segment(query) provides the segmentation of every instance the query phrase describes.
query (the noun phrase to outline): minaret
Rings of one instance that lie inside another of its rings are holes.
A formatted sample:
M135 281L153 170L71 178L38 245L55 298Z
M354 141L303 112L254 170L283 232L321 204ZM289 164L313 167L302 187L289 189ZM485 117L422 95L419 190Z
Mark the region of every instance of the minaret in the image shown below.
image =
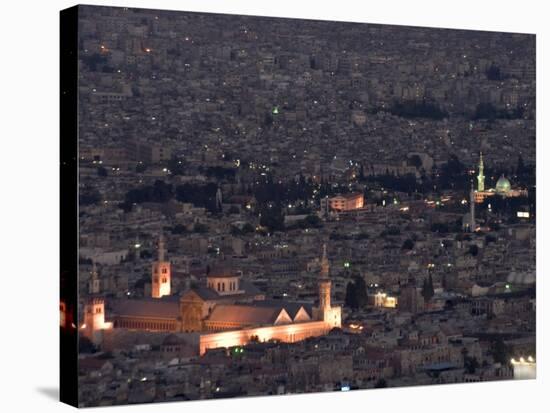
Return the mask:
M216 205L216 209L220 211L222 210L222 205L223 201L222 192L220 187L218 187L216 193L215 199Z
M159 237L158 246L158 260L159 262L163 262L165 259L165 246L164 237L162 233L161 233Z
M91 277L89 281L88 290L89 294L99 294L100 292L100 280L99 278L95 260L92 263L92 268Z
M163 234L161 233L158 243L158 260L153 263L152 270L152 298L160 298L171 293L171 269L170 262L165 260L165 243Z
M141 244L139 240L138 236L136 236L133 248L134 250L135 258L137 261L140 257L140 250Z
M326 314L331 308L331 282L329 277L330 267L327 255L327 247L325 243L323 246L323 254L321 262L321 267L319 283L319 307L324 320Z
M485 180L484 171L484 165L483 161L482 152L480 152L479 165L479 172L477 177L478 185L478 192L483 192L484 190L484 178Z
M472 186L470 193L470 232L474 232L476 228L475 213L475 197L473 185Z
M85 303L84 314L84 324L80 327L83 331L83 334L94 342L94 344L100 344L103 338L102 334L100 334L101 330L107 330L113 328L113 322L105 322L105 299L102 297L89 297Z
M406 285L404 286L402 291L401 296L399 303L399 308L405 312L409 312L414 314L418 312L419 308L418 298L418 294L416 286L416 282L415 278L412 273L409 273Z
M327 243L323 244L323 255L321 261L321 277L322 279L329 278L330 266L327 255L327 248L326 244Z

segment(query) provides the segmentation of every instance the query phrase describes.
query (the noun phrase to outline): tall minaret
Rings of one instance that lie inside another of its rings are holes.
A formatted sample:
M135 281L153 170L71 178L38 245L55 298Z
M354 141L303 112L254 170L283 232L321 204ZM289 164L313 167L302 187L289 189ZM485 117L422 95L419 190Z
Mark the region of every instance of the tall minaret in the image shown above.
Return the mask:
M220 211L222 210L222 205L223 201L222 192L220 187L218 187L216 193L215 199L216 205L216 209Z
M473 185L472 186L470 193L470 232L474 232L476 228L475 213L475 197Z
M88 287L89 294L99 294L100 292L100 280L99 278L95 260L93 260L92 265L92 269L91 276Z
M323 254L321 262L321 267L319 283L319 307L324 320L327 311L331 309L331 282L329 277L330 267L327 255L327 247L325 243L323 246Z
M152 298L160 298L171 293L171 269L170 262L165 260L165 243L163 234L161 233L158 243L158 260L153 263L152 270Z
M161 233L159 237L158 246L158 260L159 262L163 262L165 259L165 246L164 235Z
M101 334L101 330L113 329L113 322L105 322L105 298L97 296L92 296L87 299L84 306L84 323L80 327L84 336L88 337L94 344L98 345L102 343L103 339L103 334Z
M483 161L482 152L480 152L479 165L479 172L477 177L478 185L478 192L483 192L484 190L484 178L485 180L484 171L484 165Z

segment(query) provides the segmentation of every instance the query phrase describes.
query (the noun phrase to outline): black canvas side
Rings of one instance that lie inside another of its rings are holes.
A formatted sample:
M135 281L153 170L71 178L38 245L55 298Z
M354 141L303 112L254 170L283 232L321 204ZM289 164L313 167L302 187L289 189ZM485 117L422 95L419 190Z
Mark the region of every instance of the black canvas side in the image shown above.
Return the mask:
M78 168L77 139L78 135L77 120L77 81L78 61L77 57L78 37L78 6L60 11L60 318L60 401L78 407L78 399L77 363L78 357L77 311L78 303L77 299L78 273L78 227L77 223L78 215Z

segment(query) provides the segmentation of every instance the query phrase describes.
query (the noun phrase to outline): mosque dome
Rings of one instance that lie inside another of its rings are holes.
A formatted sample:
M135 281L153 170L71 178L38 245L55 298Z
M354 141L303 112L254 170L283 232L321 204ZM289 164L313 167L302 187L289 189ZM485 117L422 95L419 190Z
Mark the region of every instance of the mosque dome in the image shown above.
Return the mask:
M497 181L495 189L497 193L501 194L505 194L509 193L511 189L511 185L509 180L503 176L501 176Z

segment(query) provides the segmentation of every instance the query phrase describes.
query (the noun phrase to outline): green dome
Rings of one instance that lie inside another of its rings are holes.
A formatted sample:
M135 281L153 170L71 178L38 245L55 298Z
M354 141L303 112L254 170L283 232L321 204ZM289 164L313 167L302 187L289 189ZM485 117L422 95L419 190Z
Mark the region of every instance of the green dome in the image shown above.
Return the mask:
M495 189L497 193L503 194L507 194L511 189L511 185L509 180L503 176L501 176L497 182L496 185Z

